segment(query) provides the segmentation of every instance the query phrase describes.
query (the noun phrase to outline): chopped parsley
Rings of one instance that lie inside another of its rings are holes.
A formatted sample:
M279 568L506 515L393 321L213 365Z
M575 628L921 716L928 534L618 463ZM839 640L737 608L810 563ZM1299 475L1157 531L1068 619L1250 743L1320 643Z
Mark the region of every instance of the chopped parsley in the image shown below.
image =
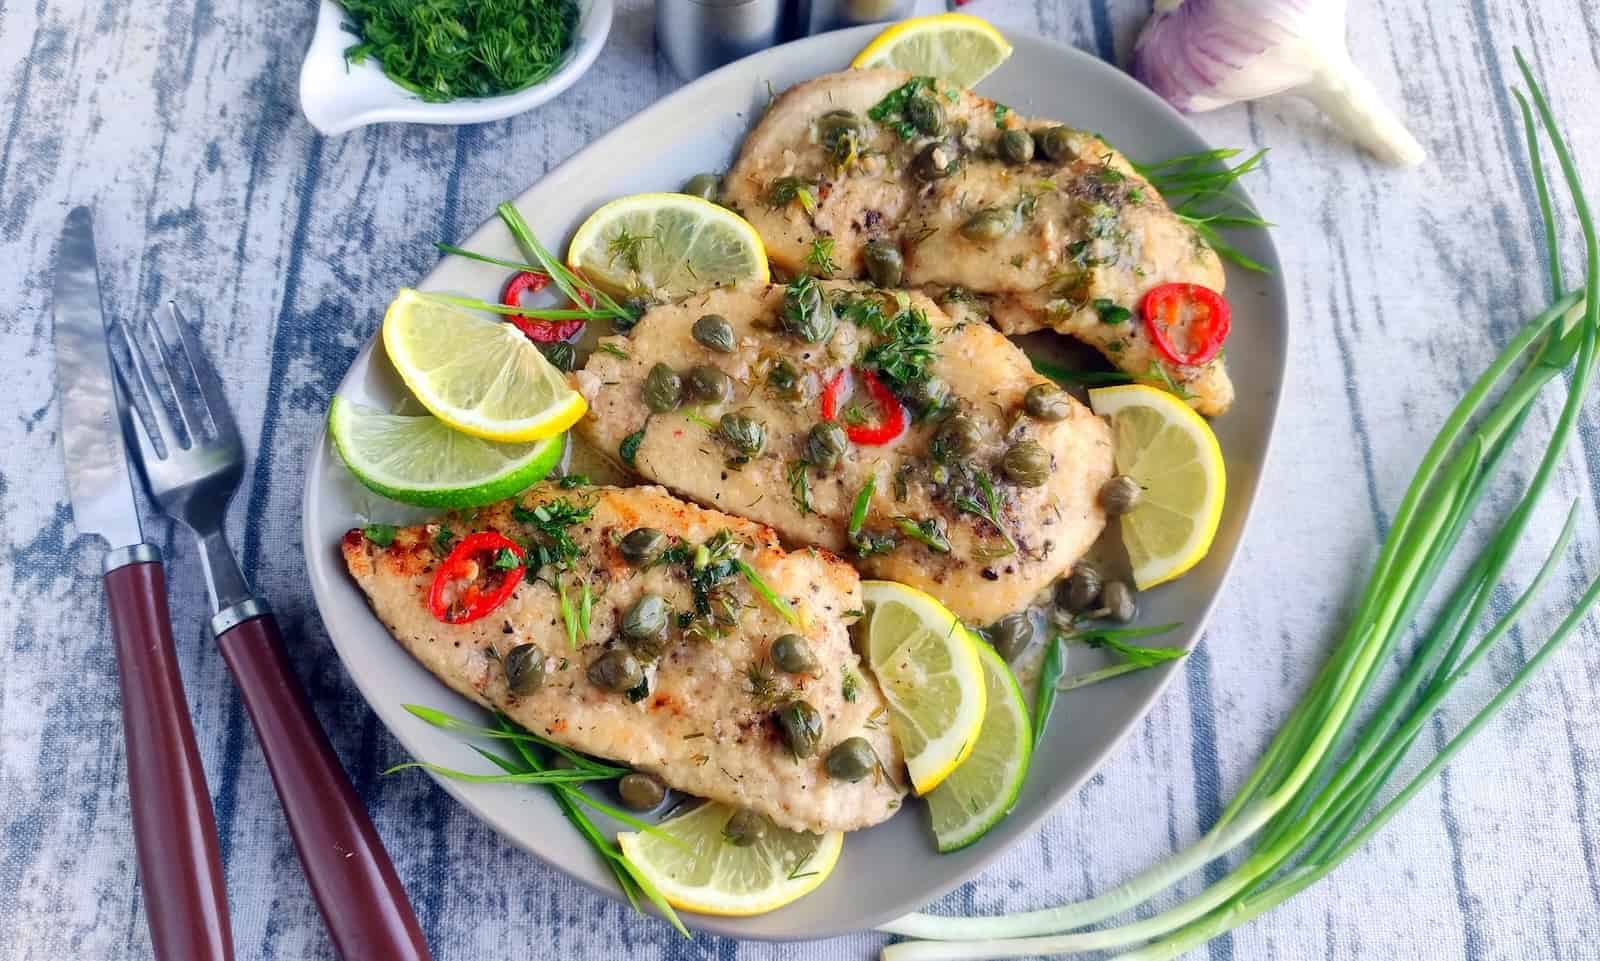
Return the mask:
M397 530L393 525L379 524L365 526L362 530L364 536L380 548L386 548L392 545L397 535Z
M571 473L561 477L558 482L559 486L564 489L572 489L591 485L592 481L586 475L579 473Z
M1101 322L1110 325L1120 324L1131 318L1132 312L1128 308L1120 306L1110 299L1098 298L1092 302Z
M451 545L455 538L455 535L449 528L441 526L435 535L433 542L434 548L440 553L448 553Z
M501 547L495 555L492 567L498 570L512 570L522 565L523 561L509 548Z
M912 100L924 91L935 91L935 83L932 77L918 76L891 91L868 111L869 118L876 122L885 124L895 131L902 140L912 139L918 130L910 117L908 108Z
M996 102L993 109L994 121L997 127L1003 126L1007 116L1011 111L1009 107L1002 103Z
M853 703L857 701L861 680L859 676L852 671L846 670L843 675L841 693L845 701Z
M805 259L807 265L815 275L824 278L829 278L833 277L838 268L832 258L835 242L831 236L820 235L814 238L810 250Z

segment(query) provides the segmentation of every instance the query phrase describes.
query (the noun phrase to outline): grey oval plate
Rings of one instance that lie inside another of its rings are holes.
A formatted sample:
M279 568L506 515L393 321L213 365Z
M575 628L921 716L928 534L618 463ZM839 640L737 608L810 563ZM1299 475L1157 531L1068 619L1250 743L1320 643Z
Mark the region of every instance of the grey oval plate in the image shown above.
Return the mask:
M1169 665L1077 691L1062 697L1014 812L979 843L954 855L937 854L918 803L876 828L850 835L835 873L816 892L778 911L754 918L684 917L694 928L743 938L812 939L867 928L922 906L972 876L1037 824L1095 770L1151 705L1175 672ZM846 64L877 32L872 27L829 34L766 51L706 76L639 114L566 161L520 197L517 203L546 246L559 250L586 216L608 199L635 192L671 190L697 171L727 169L746 131L767 103L769 83L777 90ZM458 737L430 727L402 710L405 703L420 703L469 717L478 709L443 686L394 643L342 568L337 541L361 517L404 521L405 515L355 486L323 436L309 458L302 529L315 600L346 668L376 713L414 757L471 771L487 767ZM1183 621L1181 642L1192 645L1224 583L1262 474L1285 372L1288 329L1281 265L1264 231L1238 238L1241 250L1273 271L1268 276L1230 269L1227 292L1234 312L1227 357L1237 389L1236 407L1214 425L1227 461L1229 490L1219 532L1210 555L1185 578L1145 595L1141 622ZM1054 43L1018 35L1013 57L978 89L1026 115L1055 118L1100 133L1135 160L1150 160L1209 148L1179 115L1134 80L1085 53ZM621 897L612 876L543 791L515 785L469 785L441 779L443 788L502 834L549 864L614 897ZM337 392L347 398L388 407L400 401L404 390L373 339L358 357ZM504 270L447 257L419 285L496 300ZM494 219L461 244L471 250L517 257L507 232Z

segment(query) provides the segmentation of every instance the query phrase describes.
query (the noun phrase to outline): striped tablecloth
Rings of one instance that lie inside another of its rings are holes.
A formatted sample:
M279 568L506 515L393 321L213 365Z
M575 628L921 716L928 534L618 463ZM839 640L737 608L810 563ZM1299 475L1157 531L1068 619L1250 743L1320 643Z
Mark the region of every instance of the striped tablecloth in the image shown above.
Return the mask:
M602 58L573 89L534 114L472 128L381 126L329 140L315 135L297 111L296 74L316 11L307 2L0 0L0 856L0 959L130 961L150 956L134 866L115 677L98 574L101 549L76 535L64 495L49 318L51 252L67 208L95 204L108 311L127 318L174 294L192 306L233 397L253 462L229 523L249 574L283 614L301 675L396 860L440 961L511 957L867 960L884 940L869 934L793 947L679 936L551 872L486 829L422 776L379 777L403 756L346 678L312 607L299 542L301 467L332 390L395 288L419 276L434 259L428 240L459 236L551 166L677 85L654 47L652 5L625 0ZM1292 367L1272 463L1231 584L1184 674L1115 757L1038 832L936 908L987 913L1039 906L1105 889L1203 832L1318 664L1419 454L1419 443L1522 317L1541 302L1543 276L1510 83L1513 43L1531 52L1593 184L1600 184L1600 10L1592 0L1351 1L1350 47L1387 100L1401 104L1431 159L1415 172L1385 170L1349 148L1304 103L1286 100L1196 118L1213 143L1273 148L1253 185L1285 259L1294 322ZM1600 648L1588 629L1478 742L1364 851L1317 888L1195 955L1216 958L1600 958ZM213 789L241 959L332 958L259 754L222 662L199 635L205 600L189 540L152 524L173 566L172 603L199 743ZM1529 541L1547 545L1567 501L1583 505L1573 562L1530 615L1530 635L1512 637L1423 739L1436 746L1514 667L1600 562L1595 503L1600 441L1592 408ZM1149 4L1117 0L979 0L968 8L1016 31L1039 32L1123 63Z

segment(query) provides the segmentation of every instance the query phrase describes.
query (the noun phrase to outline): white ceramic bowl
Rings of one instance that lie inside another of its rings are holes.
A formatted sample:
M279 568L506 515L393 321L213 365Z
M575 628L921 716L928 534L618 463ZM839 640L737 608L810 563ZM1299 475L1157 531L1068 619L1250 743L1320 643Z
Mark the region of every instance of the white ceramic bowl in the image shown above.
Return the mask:
M488 98L467 98L441 103L429 103L388 79L379 64L370 59L359 65L346 64L344 51L359 40L343 28L348 16L335 0L321 0L317 24L300 73L300 101L305 118L323 135L336 135L364 125L386 122L406 122L436 124L466 124L498 120L539 106L569 88L594 62L609 35L614 11L613 0L578 0L579 18L573 41L560 68L542 82L514 93Z

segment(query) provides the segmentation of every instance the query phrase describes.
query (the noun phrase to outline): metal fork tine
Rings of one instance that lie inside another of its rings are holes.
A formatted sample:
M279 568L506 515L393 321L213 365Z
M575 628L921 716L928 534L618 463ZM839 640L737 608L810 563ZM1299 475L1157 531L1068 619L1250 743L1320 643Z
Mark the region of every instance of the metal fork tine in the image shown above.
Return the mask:
M143 351L124 323L117 323L117 327L130 356L135 380L154 419L163 445L169 452L177 446L178 434L165 408L164 402L155 387L155 383ZM132 419L142 424L136 399L130 399Z
M190 394L189 383L174 361L174 349L156 314L146 318L149 335L156 348L158 360L170 388L179 418L183 425L188 446L193 447L201 443L202 412L194 406L194 402Z
M166 308L168 317L178 334L185 358L194 377L218 441L230 444L240 444L240 436L232 415L231 409L221 383L194 331L175 301L167 301Z
M136 440L136 456L142 465L147 465L164 459L152 441L135 405L131 402L128 387L120 369L116 369L115 374L114 393L119 413L125 424L131 422Z

